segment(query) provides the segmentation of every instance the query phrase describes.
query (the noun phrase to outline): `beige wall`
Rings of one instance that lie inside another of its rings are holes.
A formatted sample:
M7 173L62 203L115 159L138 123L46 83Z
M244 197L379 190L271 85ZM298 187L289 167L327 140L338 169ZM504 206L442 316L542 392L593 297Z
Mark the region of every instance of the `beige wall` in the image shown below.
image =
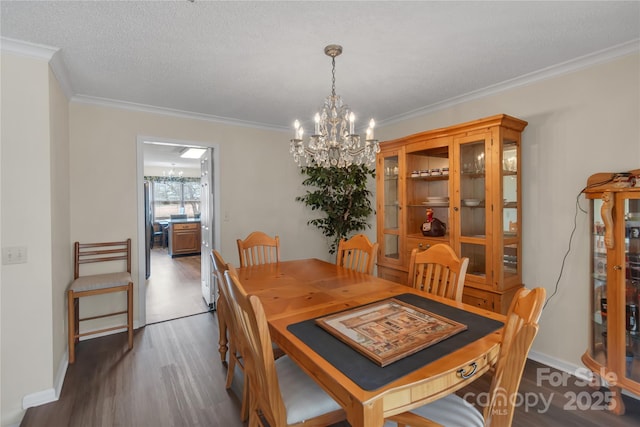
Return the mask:
M64 365L67 361L67 317L65 291L73 277L73 266L72 249L70 245L70 205L69 182L69 103L51 70L49 76L50 108L50 147L51 183L50 187L51 199L51 246L52 268L51 274L52 284L52 317L51 321L53 344L53 355L51 368L54 375L54 386L59 393L63 379L56 376L64 374Z
M281 236L283 258L310 257L327 258L325 243L319 233L307 227L306 222L309 217L302 204L293 199L302 193L301 178L288 152L288 134L281 132L237 127L199 120L195 120L81 104L72 103L70 108L71 122L71 240L100 240L127 237L135 238L137 234L136 140L139 135L210 145L218 144L220 163L220 211L229 221L223 220L221 234L221 253L229 262L238 263L235 239L257 229ZM112 203L114 199L121 200L119 204ZM136 258L133 269L138 268Z
M640 167L640 56L636 54L604 64L506 91L382 128L377 133L377 138L388 139L501 113L512 115L530 122L522 137L523 247L523 281L528 287L543 286L552 295L568 247L576 210L576 199L591 174L604 171L625 171ZM553 358L568 365L581 365L580 358L588 346L589 262L589 230L586 213L577 213L577 228L556 294L543 312L540 332L533 345L534 355ZM588 208L584 196L578 198L582 208Z
M294 197L303 193L300 175L288 152L288 135L284 132L242 128L205 121L165 116L76 103L72 103L70 111L71 121L70 163L71 171L71 241L103 241L123 239L129 237L133 238L133 276L137 279L140 263L138 259L137 225L138 215L136 177L136 142L139 135L219 147L220 173L221 253L230 263L239 264L235 240L257 229L281 236L281 254L284 259L311 257L329 259L324 239L320 233L306 225L310 214ZM86 302L81 308L85 314L97 312L98 304L95 300ZM124 302L116 295L108 303L112 308ZM97 325L86 322L85 329L95 329ZM100 297L99 304L103 307L107 298Z
M140 135L217 145L220 164L221 255L237 265L235 239L257 229L282 236L282 258L316 257L329 260L326 243L319 233L305 224L312 214L293 198L303 193L300 176L288 153L288 133L237 127L209 122L74 103L69 106L69 144L67 148L64 121L67 113L57 85L50 83L47 63L2 54L2 136L1 219L2 246L29 246L29 263L1 267L2 341L2 425L20 421L22 397L52 388L65 334L61 334L64 279L73 241L111 240L126 237L134 238L134 277L138 278L137 240L136 138ZM378 129L377 138L386 139L504 112L530 122L523 136L523 200L524 282L529 286L544 286L552 293L573 226L576 198L590 174L599 171L622 171L640 166L640 83L640 58L638 54L490 96ZM588 231L586 215L579 213L576 233L557 294L543 313L541 332L533 348L538 354L576 365L587 344L588 298ZM65 195L65 152L69 151L69 192ZM96 303L89 303L86 309L95 311Z
M28 263L2 266L1 349L2 425L14 422L22 416L22 400L25 395L52 389L54 375L52 365L61 355L53 355L52 312L52 255L51 138L49 94L49 68L46 61L30 59L2 53L2 163L1 167L2 179L2 247L27 246ZM61 315L63 310L57 309L56 314ZM61 338L60 333L55 334L57 340ZM57 320L58 328L63 320ZM59 350L62 344L56 343Z

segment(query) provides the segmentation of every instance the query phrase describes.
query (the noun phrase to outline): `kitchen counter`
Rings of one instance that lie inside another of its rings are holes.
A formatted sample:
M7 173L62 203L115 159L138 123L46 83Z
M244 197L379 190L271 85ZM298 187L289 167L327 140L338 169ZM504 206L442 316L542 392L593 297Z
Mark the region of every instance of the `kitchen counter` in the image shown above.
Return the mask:
M201 224L200 219L190 218L185 219L175 219L167 221L169 226L168 233L169 240L168 243L168 251L170 256L173 257L180 255L193 255L200 254L201 232Z

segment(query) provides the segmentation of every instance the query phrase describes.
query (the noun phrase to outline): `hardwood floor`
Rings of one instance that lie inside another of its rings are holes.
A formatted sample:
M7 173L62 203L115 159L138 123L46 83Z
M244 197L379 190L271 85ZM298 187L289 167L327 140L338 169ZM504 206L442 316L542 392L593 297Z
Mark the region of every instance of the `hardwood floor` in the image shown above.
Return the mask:
M125 426L137 427L154 426L210 426L230 427L243 426L239 419L239 405L233 393L228 393L224 388L226 371L220 361L217 342L217 322L212 313L206 313L146 326L136 331L133 350L127 351L126 334L118 334L80 342L76 351L76 363L68 368L60 399L56 402L29 409L20 426L76 427Z
M202 426L239 427L245 425L239 419L239 402L234 393L224 389L226 369L219 360L217 317L209 312L165 322L149 325L135 332L134 348L128 352L125 333L83 341L77 346L76 364L69 366L60 398L57 402L28 409L22 423L21 427L91 427ZM538 386L537 378L547 378L557 372L535 362L528 361L519 394L531 403L528 407L523 403L517 406L512 426L572 426L589 427L604 426L617 427L638 426L640 421L640 401L624 396L628 412L623 416L617 416L600 409L597 400L599 391L578 384L574 377L568 377L563 386L554 386L553 381L543 379ZM472 402L481 401L482 394L488 390L490 379L486 375L458 393ZM571 393L580 397L577 407L589 402L590 409L571 409ZM545 406L540 398L551 399L551 405ZM335 427L349 425L342 422Z
M146 323L150 324L208 311L209 309L202 296L201 289L201 259L200 255L170 258L166 248L157 247L151 250L151 274L147 283L146 312Z

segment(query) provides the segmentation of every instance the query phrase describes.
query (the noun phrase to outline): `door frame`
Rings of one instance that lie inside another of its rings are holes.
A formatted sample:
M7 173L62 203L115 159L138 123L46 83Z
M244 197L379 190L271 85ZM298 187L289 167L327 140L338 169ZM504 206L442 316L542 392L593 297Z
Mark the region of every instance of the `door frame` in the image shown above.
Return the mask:
M212 183L213 187L213 213L212 217L213 237L213 248L220 248L220 151L220 144L208 141L200 141L180 140L142 135L138 135L136 143L136 178L137 200L137 239L138 275L137 279L138 287L137 297L138 301L137 307L138 317L133 327L138 328L146 325L146 298L147 282L144 265L146 240L144 214L144 193L143 189L144 177L144 142L158 142L170 144L189 146L200 146L212 149L213 163Z

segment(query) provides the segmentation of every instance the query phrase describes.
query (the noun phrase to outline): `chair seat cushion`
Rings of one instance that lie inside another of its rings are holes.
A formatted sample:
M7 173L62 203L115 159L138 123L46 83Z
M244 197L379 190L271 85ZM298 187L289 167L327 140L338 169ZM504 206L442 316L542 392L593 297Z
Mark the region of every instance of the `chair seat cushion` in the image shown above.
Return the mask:
M447 427L465 427L484 426L484 420L482 414L470 403L464 399L454 394L450 394L445 397L428 404L422 406L411 411L413 413ZM389 421L385 421L384 427L395 427L397 423Z
M288 424L293 424L340 409L340 405L315 383L291 358L285 356L276 360L275 364L278 375L278 379L282 396L286 409Z
M130 273L126 272L119 272L115 273L110 273L86 276L82 276L73 281L69 289L75 292L87 291L104 289L121 286L125 286L132 281Z

